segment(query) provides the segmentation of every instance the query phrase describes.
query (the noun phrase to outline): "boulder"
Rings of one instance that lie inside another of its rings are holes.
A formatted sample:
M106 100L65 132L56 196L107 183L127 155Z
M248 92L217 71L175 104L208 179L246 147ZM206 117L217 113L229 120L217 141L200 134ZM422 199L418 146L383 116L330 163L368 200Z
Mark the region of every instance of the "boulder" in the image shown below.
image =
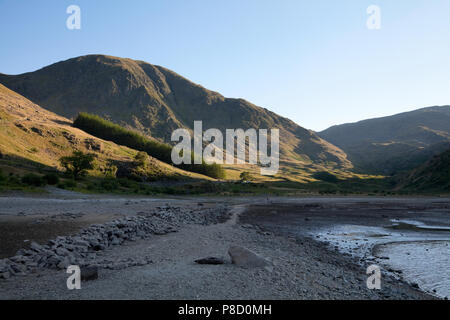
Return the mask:
M232 263L240 267L247 268L261 268L270 266L270 262L253 252L243 247L237 246L233 246L229 248L228 252L231 258Z

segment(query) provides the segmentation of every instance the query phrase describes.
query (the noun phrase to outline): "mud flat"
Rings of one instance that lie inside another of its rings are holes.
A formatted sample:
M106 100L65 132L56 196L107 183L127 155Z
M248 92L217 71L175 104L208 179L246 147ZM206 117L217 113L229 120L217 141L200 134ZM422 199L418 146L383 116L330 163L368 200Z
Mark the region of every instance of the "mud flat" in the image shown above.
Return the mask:
M184 198L162 199L140 198L110 198L56 199L43 197L0 199L2 221L13 221L20 225L19 219L27 218L32 230L42 228L47 229L47 225L38 223L60 222L66 226L58 231L49 231L39 239L33 239L33 233L25 228L18 240L38 241L39 245L21 252L26 256L28 250L34 250L33 257L48 252L76 239L78 247L96 232L103 232L106 238L98 239L105 247L94 252L90 243L86 243L80 254L85 262L98 267L98 279L82 283L82 290L68 290L66 284L68 275L62 264L44 263L41 267L29 268L6 279L0 280L0 299L432 299L433 297L420 291L393 274L384 276L382 290L369 290L366 285L367 276L364 269L353 256L338 251L330 250L329 246L305 233L285 229L284 224L294 225L285 215L303 206L308 214L298 221L310 222L317 204L331 206L342 200L343 208L348 208L348 203L368 201L364 199L304 198L300 199L282 198L269 200L265 198ZM270 266L262 268L242 268L232 264L228 252L230 246L243 246L270 262ZM151 224L149 231L141 237L131 235L127 230L144 230L132 228L141 220L133 217L145 217L144 221ZM194 262L205 257L216 257L226 262L218 265L201 265ZM122 224L121 218L131 222L121 234L107 231ZM46 246L46 242L58 236L65 241L51 241L52 246ZM319 222L320 214L316 226L328 225L326 221ZM91 223L95 224L94 230L85 231ZM167 230L168 225L171 232L154 232L159 229ZM68 226L74 229L63 229Z
M450 200L439 198L363 198L349 199L339 198L326 200L322 198L318 201L293 201L251 206L242 220L248 223L255 223L264 229L288 236L313 239L324 244L329 251L339 252L363 268L373 264L382 267L383 275L391 276L401 281L406 281L411 285L437 297L443 298L450 297Z

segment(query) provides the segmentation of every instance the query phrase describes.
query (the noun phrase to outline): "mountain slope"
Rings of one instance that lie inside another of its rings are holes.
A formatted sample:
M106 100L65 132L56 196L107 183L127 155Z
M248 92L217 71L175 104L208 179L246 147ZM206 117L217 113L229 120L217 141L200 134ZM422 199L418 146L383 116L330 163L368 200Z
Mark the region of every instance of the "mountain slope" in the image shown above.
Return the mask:
M450 105L440 107L430 107L386 117L366 120L355 123L334 126L317 134L323 138L339 147L346 152L349 158L358 169L376 173L390 174L397 171L413 169L434 155L450 148Z
M0 166L16 172L36 170L36 166L62 169L59 164L59 158L70 154L76 150L93 153L97 156L97 169L94 175L102 175L101 170L107 167L111 162L123 170L131 167L137 151L99 139L73 127L71 121L46 110L0 84ZM186 177L205 177L180 170L150 157L148 175L155 177L167 177L171 176Z
M134 60L100 55L89 55L57 63L37 71L16 76L0 75L0 83L21 94L45 108L63 116L72 118L82 111L96 114L122 125L135 129L149 136L169 142L172 131L181 127L192 129L194 120L203 120L203 129L214 128L222 130L240 128L280 128L280 154L282 159L302 164L317 164L346 169L352 167L344 152L321 138L313 132L305 129L291 121L263 108L258 107L242 99L230 99L200 86L165 68Z
M411 172L400 184L403 188L407 188L415 190L431 190L450 191L450 148L447 151L435 156L424 164Z

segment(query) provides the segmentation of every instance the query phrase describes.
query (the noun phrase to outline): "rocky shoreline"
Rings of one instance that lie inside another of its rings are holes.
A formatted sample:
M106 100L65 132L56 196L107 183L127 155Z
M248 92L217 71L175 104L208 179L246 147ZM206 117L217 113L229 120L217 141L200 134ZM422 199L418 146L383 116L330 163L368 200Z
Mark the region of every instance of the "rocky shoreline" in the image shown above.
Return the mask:
M194 223L204 225L226 221L229 216L225 205L214 209L213 215L211 209L197 210L194 215L192 210L187 214L178 207L165 206L167 207L156 207L154 211L147 213L142 212L135 216L115 220L102 224L95 224L83 230L77 236L60 236L44 245L32 242L29 249L20 249L16 255L10 258L0 260L0 279L8 279L13 276L23 275L37 272L37 269L46 269L62 270L71 265L77 265L82 268L89 267L118 270L134 266L141 266L151 263L151 259L146 257L136 260L119 261L119 262L98 261L97 253L113 246L118 246L127 241L135 241L148 238L153 235L163 235L173 232L177 232L182 225Z
M44 244L34 244L20 251L15 257L3 260L3 275L7 270L9 278L0 280L0 299L203 299L334 299L434 299L395 277L384 277L382 290L369 290L366 285L367 276L364 269L349 257L329 250L324 244L307 237L293 237L282 235L239 218L240 214L245 211L249 203L259 203L258 199L237 198L232 201L212 199L207 201L195 199L164 200L165 204L156 203L152 206L139 200L113 200L120 212L127 210L127 216L87 227L72 235L61 236ZM67 275L64 268L70 263L78 264L98 271L91 281L83 282L81 290L69 290L66 286ZM65 211L86 212L95 200L78 203L71 209L66 204ZM96 208L96 214L111 213L111 207L104 203ZM209 262L202 265L198 261Z

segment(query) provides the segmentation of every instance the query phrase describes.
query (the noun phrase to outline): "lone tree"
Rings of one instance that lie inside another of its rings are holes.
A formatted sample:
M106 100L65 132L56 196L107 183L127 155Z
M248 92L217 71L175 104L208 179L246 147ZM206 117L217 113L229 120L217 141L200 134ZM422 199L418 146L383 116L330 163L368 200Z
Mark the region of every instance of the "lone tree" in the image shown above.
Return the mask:
M61 157L59 160L61 164L66 170L67 173L72 175L76 179L86 174L88 170L94 169L95 154L85 154L80 151L74 151L71 156Z

